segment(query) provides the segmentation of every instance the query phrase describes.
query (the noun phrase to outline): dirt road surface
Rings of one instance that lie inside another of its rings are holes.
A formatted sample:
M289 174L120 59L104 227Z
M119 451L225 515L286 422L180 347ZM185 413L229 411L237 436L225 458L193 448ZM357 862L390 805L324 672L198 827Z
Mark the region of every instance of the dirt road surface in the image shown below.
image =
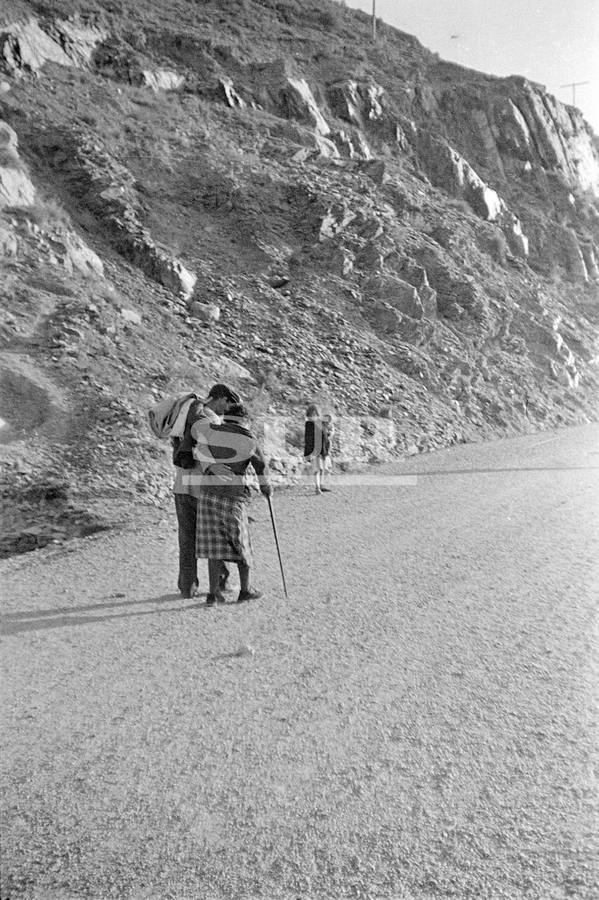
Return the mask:
M299 487L274 499L291 598L284 601L267 507L260 498L252 506L259 585L266 596L255 604L210 609L174 594L176 548L172 511L140 511L138 519L121 530L2 562L3 602L3 898L124 898L337 900L341 898L517 898L590 900L599 896L597 792L597 655L599 428L589 426L440 452L375 471L390 483L336 484L332 493L318 497ZM420 473L412 486L393 481L392 473Z

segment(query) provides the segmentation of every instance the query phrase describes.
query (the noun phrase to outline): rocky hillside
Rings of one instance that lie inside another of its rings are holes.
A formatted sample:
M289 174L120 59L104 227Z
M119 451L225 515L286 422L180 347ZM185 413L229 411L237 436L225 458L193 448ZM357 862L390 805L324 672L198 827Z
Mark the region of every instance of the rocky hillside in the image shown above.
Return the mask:
M348 465L485 437L596 419L599 379L599 155L597 140L579 112L522 78L498 79L443 62L410 36L383 25L373 45L368 16L326 0L140 0L135 5L113 0L4 0L0 14L0 286L2 301L0 368L4 494L13 502L3 546L6 553L100 526L100 515L134 499L158 502L169 492L170 468L167 453L146 430L146 408L158 397L217 379L234 383L248 399L278 470L294 470L304 403L317 398L339 416L339 459Z

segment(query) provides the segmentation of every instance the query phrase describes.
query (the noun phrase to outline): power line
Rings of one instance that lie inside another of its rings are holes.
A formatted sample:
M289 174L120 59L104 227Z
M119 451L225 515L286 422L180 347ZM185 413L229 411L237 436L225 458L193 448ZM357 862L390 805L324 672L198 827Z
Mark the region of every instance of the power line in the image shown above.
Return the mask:
M560 88L572 88L572 105L576 105L576 86L586 85L590 84L590 81L586 81L574 82L565 84L560 86Z

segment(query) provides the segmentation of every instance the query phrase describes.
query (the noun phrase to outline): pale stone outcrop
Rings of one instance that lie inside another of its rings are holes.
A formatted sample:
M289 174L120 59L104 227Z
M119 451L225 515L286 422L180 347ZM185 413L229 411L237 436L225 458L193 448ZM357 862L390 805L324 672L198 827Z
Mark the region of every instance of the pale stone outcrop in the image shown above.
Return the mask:
M274 122L270 129L270 139L265 142L261 151L267 156L302 163L312 159L340 159L340 153L335 143L330 139L320 134L311 128L294 121L282 119ZM298 145L297 149L292 145Z
M580 247L583 259L589 278L594 281L599 281L599 253L596 246L590 242L580 242Z
M484 182L468 162L452 147L444 140L422 130L418 135L418 148L420 159L432 183L443 189L452 196L466 200L477 214L489 221L496 221L507 209L506 205L499 195Z
M339 152L340 156L355 159L372 160L372 155L370 149L361 132L348 132L344 129L337 129L330 134Z
M76 20L59 20L53 25L51 33L56 36L58 41L73 64L81 66L90 64L94 53L99 44L108 37L108 30L89 25Z
M358 82L354 80L349 80L331 85L328 92L328 101L334 115L360 128L364 127L365 123L379 121L384 118L384 100L385 90L379 85L372 82Z
M481 83L475 101L468 83L458 80L449 86L445 83L437 88L439 103L434 116L441 118L449 141L463 151L475 165L481 164L495 172L501 179L510 177L516 159L533 178L535 170L559 173L571 187L599 196L599 155L595 136L578 109L560 102L539 85L517 76L504 79L489 79Z
M469 109L464 103L463 114L477 122L487 153L487 162L503 174L503 159L510 156L523 160L531 172L535 163L544 169L561 171L571 185L599 196L599 156L592 132L578 109L560 102L540 86L518 77L502 80L500 95L490 99L486 112Z
M65 66L72 66L72 61L60 45L41 29L36 19L30 19L14 23L4 28L0 33L0 58L3 68L15 74L22 71L37 72L47 62L53 62Z
M517 257L526 258L529 254L529 239L523 232L521 223L518 217L506 210L501 221L501 225L511 250Z
M70 273L76 272L85 277L95 276L102 278L104 274L103 263L96 253L76 234L71 231L66 232L62 231L58 233L54 233L46 235L46 240L52 252L54 259Z
M328 139L323 137L317 133L313 133L313 147L303 146L292 154L291 160L295 162L302 163L312 159L320 158L327 159L339 159L340 155L336 145Z
M332 114L352 126L348 138L352 145L354 153L342 148L342 155L356 156L371 160L372 154L366 139L367 134L373 133L377 140L383 139L388 145L394 145L407 155L412 155L413 151L412 145L417 131L415 122L409 117L399 114L390 103L385 90L381 85L371 81L348 80L329 85L327 92L327 101ZM344 132L339 130L338 135L344 136Z
M135 236L125 245L123 254L153 279L175 293L188 300L193 294L197 276L186 268L180 261L157 247L151 240L147 234L145 237Z
M562 103L530 82L517 80L519 88L513 104L520 112L520 122L523 133L545 167L549 169L556 168L562 171L572 183L599 196L599 157L590 129L579 111Z
M420 159L432 183L441 188L454 197L465 200L477 214L487 221L499 224L505 233L512 252L518 256L525 258L529 255L529 240L523 232L520 220L508 208L505 202L494 189L490 188L463 157L444 140L423 131L418 134L418 147Z
M143 320L142 315L135 310L128 308L121 308L120 313L121 317L129 324L138 326L142 324Z
M0 150L11 155L16 159L18 158L18 140L16 132L4 121L0 120Z
M223 77L219 79L219 85L222 91L225 100L231 108L244 108L246 103L236 90L232 79L227 77Z
M45 63L55 63L63 66L84 65L89 64L94 50L107 37L107 31L68 20L54 22L48 31L42 29L37 19L31 17L0 28L0 67L13 74L19 75L23 72L37 73Z
M142 83L157 93L161 91L167 92L180 90L185 82L185 78L173 70L167 69L158 69L154 70L142 70Z
M319 231L319 240L324 241L340 233L356 218L356 214L347 205L341 204L335 204L328 209L325 215L322 219Z
M30 206L34 203L35 197L35 189L26 172L20 169L4 166L0 166L0 208L5 207L25 207Z
M18 142L16 133L7 123L0 121L0 150L4 153L0 160L0 207L24 207L31 206L35 199L35 189L27 172L18 155Z
M348 81L335 84L329 88L328 97L329 103L334 115L358 127L362 126L362 98L358 92L358 85L356 81Z
M287 116L308 123L313 126L318 133L325 137L330 134L330 128L320 110L306 79L288 77L286 82L281 91L282 108Z
M9 258L17 256L19 249L19 243L17 237L12 228L6 226L0 223L0 260L4 258Z
M307 80L299 75L295 67L289 60L278 59L270 62L249 64L245 69L245 90L253 99L252 106L259 106L278 116L297 121L309 127L322 137L327 138L331 130ZM240 105L231 91L232 84L228 84L224 97L230 105Z
M50 158L61 172L61 176L71 192L84 202L89 212L102 222L116 249L127 259L163 286L186 299L192 296L197 276L187 269L181 261L156 244L148 230L142 224L132 176L126 167L115 161L98 143L80 135L59 147L52 144L46 148Z
M383 110L382 101L385 91L379 84L368 84L362 94L364 100L366 116L371 121L377 121L383 118L384 113Z

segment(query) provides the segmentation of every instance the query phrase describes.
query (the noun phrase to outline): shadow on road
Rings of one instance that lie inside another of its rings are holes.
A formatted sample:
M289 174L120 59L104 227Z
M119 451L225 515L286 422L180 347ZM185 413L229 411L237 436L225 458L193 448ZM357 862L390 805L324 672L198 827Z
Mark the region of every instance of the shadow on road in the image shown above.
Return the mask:
M108 601L82 606L69 606L25 611L5 614L0 617L1 621L17 619L33 618L47 616L53 616L63 613L68 613L126 606L140 605L150 603L172 602L182 599L178 593L169 593L155 598L139 600L118 599L126 596L123 594L116 594L110 595Z
M158 597L132 601L115 601L76 607L64 607L51 609L33 610L6 614L0 617L0 635L6 636L26 632L90 624L118 619L147 616L153 616L175 612L203 612L211 609L202 602L194 602L188 605L170 606L166 609L138 610L101 615L76 615L78 613L121 606L130 606L180 601L180 594L167 594Z

